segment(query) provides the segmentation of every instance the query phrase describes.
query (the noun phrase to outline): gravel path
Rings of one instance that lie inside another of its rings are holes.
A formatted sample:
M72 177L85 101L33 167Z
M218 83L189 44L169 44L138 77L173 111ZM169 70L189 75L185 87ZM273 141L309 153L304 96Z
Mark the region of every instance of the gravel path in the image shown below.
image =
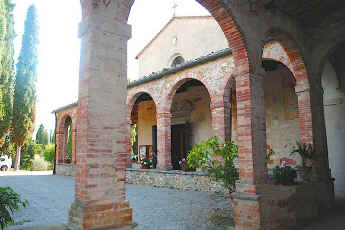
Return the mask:
M139 225L133 230L222 230L232 229L233 223L231 215L231 204L228 199L221 195L203 192L189 191L181 191L173 189L163 188L153 188L149 186L135 185L126 185L126 189L127 197L133 210L133 215L134 221ZM16 225L7 228L6 230L15 230L40 225L50 225L63 224L67 223L67 215L70 205L74 199L74 181L72 177L32 175L28 176L0 176L0 187L10 186L17 192L21 194L23 198L28 200L30 204L27 208L19 210L16 214Z

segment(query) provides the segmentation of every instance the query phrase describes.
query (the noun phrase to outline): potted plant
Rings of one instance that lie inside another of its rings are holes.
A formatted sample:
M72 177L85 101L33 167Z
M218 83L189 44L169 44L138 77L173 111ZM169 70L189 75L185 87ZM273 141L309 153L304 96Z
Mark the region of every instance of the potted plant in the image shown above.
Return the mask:
M141 168L144 169L150 169L150 168L152 164L152 160L148 158L143 158L141 161Z
M267 160L267 163L272 165L274 162L273 158L272 160L271 157L276 154L274 150L272 150L274 149L269 146L271 145L268 145L267 148L266 156Z
M296 153L300 155L302 159L303 177L304 180L306 181L310 181L312 176L312 170L315 165L315 162L317 158L317 155L314 148L313 148L312 144L308 144L299 142L296 142L297 147L291 152L291 155L295 155Z
M181 170L187 172L192 172L197 170L189 164L187 159L183 158L179 163Z
M64 159L64 163L69 164L72 162L72 158L70 154L67 154Z
M203 169L207 171L209 176L210 177L218 181L222 181L224 185L228 190L231 198L231 194L235 189L236 182L239 178L239 171L236 167L235 163L238 157L238 149L237 145L233 142L225 142L220 144L217 137L213 137L206 141L207 142L203 141L199 144L194 145L192 149L188 155L188 163L191 167L196 169L199 168Z
M272 180L276 185L291 185L295 184L295 180L297 177L297 173L295 169L289 166L278 166L273 169L273 173Z

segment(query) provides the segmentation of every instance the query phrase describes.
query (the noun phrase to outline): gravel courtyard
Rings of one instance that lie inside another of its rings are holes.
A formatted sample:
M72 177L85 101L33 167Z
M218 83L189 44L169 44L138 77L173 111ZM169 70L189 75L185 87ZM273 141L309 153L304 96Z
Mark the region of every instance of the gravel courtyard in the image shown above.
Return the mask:
M126 189L127 197L133 210L133 215L134 221L139 225L133 230L192 230L196 229L201 230L222 230L233 229L233 220L231 216L231 204L229 200L222 195L203 192L189 191L182 191L165 188L153 188L149 186L133 185L126 185ZM6 230L15 230L41 225L47 225L66 224L68 220L67 215L70 205L74 199L74 181L72 177L41 175L15 176L0 176L0 187L10 186L17 192L21 194L23 198L28 200L30 204L28 208L22 209L16 213L16 225L6 228Z

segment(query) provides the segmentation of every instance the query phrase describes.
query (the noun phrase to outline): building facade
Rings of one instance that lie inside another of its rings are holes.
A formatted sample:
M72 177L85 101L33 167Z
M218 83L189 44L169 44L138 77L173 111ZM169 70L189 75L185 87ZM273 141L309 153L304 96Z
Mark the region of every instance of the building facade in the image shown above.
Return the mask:
M328 58L318 62L318 56L309 51L309 59L324 66L320 71L312 71L311 66L308 73L321 77L319 82L314 77L309 77L303 57L289 36L274 27L270 28L275 21L267 19L272 16L255 21L261 14L252 14L240 5L223 4L234 10L234 14L239 15L243 32L239 30L229 11L212 1L202 1L210 11L221 28L226 40L232 49L227 49L192 60L172 60L170 69L166 67L170 62L165 60L163 69L127 86L126 103L126 107L113 107L101 100L109 91L98 92L97 97L92 96L94 84L98 85L99 79L90 78L92 82L86 81L83 74L94 74L88 71L81 73L81 90L78 106L73 107L78 114L77 125L77 178L93 182L93 171L103 172L98 166L96 171L90 163L90 158L102 160L107 157L113 161L122 162L110 176L118 180L114 185L121 197L115 201L120 202L126 214L121 216L110 214L121 223L128 223L131 219L129 204L125 202L123 182L124 167L129 155L129 128L131 124L138 123L139 145L157 146L158 168L165 169L170 165L174 166L176 159L185 153L185 149L197 142L214 135L224 141L235 140L239 146L239 159L240 177L234 197L235 223L237 229L279 229L281 224L294 225L299 217L289 215L290 209L286 206L274 205L285 199L290 190L283 187L272 187L266 183L267 169L283 162L293 166L301 165L301 159L290 154L296 142L312 143L320 157L315 166L315 183L304 190L312 197L316 197L319 207L330 207L332 202L331 178L328 165L330 165L335 177L335 189L339 194L344 193L344 171L339 164L344 161L344 95L343 78L344 68L338 62L339 58L337 52L331 54L337 61ZM107 201L105 197L100 198L85 182L77 180L75 196L87 203L91 195L98 199L100 203ZM55 111L58 120L57 126L65 127L67 123L63 115L64 108ZM267 149L272 149L277 153L271 163L266 160ZM92 7L84 7L84 17L92 13ZM264 31L265 37L250 25L256 25ZM76 204L72 209L71 216L80 207ZM117 24L120 31L126 31L122 24ZM291 23L284 28L298 28ZM107 148L101 148L113 142L117 143ZM93 47L92 39L84 38L90 42L89 47ZM109 9L107 4L102 5L101 9ZM100 213L95 211L92 216L96 218ZM81 221L89 224L84 215ZM86 61L82 66L94 65ZM244 41L241 33L248 35ZM85 94L89 97L97 100L86 99ZM57 156L65 154L58 151ZM114 122L114 113L118 121ZM321 60L326 55L320 54ZM259 21L267 23L258 25ZM105 220L105 226L110 224ZM57 137L57 144L61 142ZM109 197L110 204L113 198ZM122 8L112 7L117 10ZM124 32L124 36L130 36ZM241 17L247 16L246 20Z

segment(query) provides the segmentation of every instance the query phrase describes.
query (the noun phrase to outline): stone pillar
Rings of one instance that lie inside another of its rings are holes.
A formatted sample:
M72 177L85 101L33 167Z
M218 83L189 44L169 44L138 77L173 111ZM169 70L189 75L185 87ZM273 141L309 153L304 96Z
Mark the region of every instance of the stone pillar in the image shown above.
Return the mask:
M112 229L132 229L132 211L125 197L125 165L129 154L127 150L128 140L126 113L126 93L127 75L126 71L127 55L127 42L131 35L131 30L130 26L120 21L116 11L118 6L116 1L99 1L83 0L82 4L83 10L83 20L80 25L81 49L77 131L77 167L75 179L75 200L70 209L69 224L69 229L75 230Z
M313 74L311 78L310 85L311 116L311 121L312 125L311 129L313 134L313 145L317 155L319 156L316 163L314 171L315 176L314 181L319 183L318 195L323 209L329 208L334 205L334 185L331 179L329 164L328 153L327 138L325 122L324 114L323 93L323 89L321 85L321 76Z
M224 106L213 108L211 110L213 135L218 137L221 143L225 141L231 141L231 104L226 103Z
M171 162L171 113L167 112L163 112L161 113L157 113L157 153L158 151L157 158L157 168L161 170L170 170L172 169Z
M236 191L233 195L234 199L234 214L236 229L243 230L255 230L264 229L263 218L263 205L259 196L264 192L262 190L267 179L266 150L266 125L264 107L264 101L263 74L243 74L236 77L236 89L237 107L238 111L237 116L238 127L237 132L237 137L239 149L239 161L240 179L237 183L236 187Z

